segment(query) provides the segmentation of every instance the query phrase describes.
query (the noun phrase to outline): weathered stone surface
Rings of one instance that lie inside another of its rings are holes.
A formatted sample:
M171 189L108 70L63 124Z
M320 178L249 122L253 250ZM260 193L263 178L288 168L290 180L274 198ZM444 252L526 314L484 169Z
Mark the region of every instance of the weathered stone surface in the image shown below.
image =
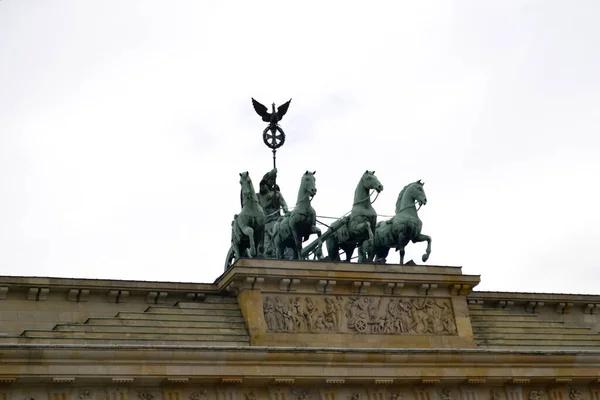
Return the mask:
M462 274L460 267L352 265L337 263L242 259L212 284L202 284L39 278L1 277L0 330L6 335L0 336L0 400L331 400L539 400L589 400L600 400L600 339L597 333L600 321L590 305L600 304L600 296L472 292L480 277Z

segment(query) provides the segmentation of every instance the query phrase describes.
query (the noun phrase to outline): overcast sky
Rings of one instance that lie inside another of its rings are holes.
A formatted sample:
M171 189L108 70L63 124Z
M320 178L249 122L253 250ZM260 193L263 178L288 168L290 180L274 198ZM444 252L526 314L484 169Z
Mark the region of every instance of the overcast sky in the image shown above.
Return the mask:
M289 205L295 204L300 179L305 170L316 170L318 193L312 203L319 215L338 216L351 209L355 187L365 169L374 170L385 188L373 205L379 214L392 214L398 192L409 182L423 178L429 203L419 211L425 233L434 238L429 264L462 266L465 273L482 275L479 290L600 293L600 4L599 0L487 1L157 1L1 0L0 5L0 274L72 277L211 282L221 274L230 239L230 222L239 208L239 172L249 170L256 186L271 166L271 154L260 138L265 125L251 108L251 96L266 104L294 99L282 124L288 138L278 155L279 183ZM426 244L409 244L406 258L419 260Z

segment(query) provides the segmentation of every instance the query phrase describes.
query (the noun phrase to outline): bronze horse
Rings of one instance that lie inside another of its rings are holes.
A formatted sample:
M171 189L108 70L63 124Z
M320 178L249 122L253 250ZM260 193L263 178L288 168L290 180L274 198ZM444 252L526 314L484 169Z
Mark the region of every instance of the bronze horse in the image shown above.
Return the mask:
M355 248L359 247L359 255L358 262L365 262L368 258L363 246L363 242L368 241L372 243L373 239L373 231L375 228L377 220L377 215L371 203L370 194L370 190L383 191L383 186L375 175L375 171L367 171L362 176L356 188L355 192L353 206L349 218L348 223L339 228L335 233L326 240L328 254L330 261L340 261L339 250L342 249L346 255L346 261L350 262Z
M242 209L240 213L235 216L232 225L232 247L236 260L242 257L262 257L264 253L265 216L262 208L259 203L253 184L248 172L242 172L240 177L242 204Z
M283 259L286 247L293 249L293 259L301 259L302 242L307 240L311 234L316 234L321 237L321 230L316 225L316 213L311 204L312 199L317 193L315 182L314 172L306 171L302 178L299 190L296 204L291 213L281 218L275 223L272 233L273 246L276 252L276 258Z
M422 223L418 215L415 204L422 205L427 204L427 197L424 190L424 183L419 180L411 183L404 187L397 197L395 216L392 219L380 222L376 225L374 239L374 254L370 255L375 257L375 262L384 263L391 247L400 251L400 264L404 264L405 247L411 240L413 243L427 241L427 246L426 251L422 258L423 263L427 261L431 252L431 237L421 233Z

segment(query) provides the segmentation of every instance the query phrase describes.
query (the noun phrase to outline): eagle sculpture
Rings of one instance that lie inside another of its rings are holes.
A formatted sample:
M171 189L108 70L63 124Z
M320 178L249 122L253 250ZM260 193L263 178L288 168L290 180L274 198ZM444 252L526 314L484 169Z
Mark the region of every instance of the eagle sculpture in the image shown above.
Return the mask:
M264 105L252 98L253 107L259 116L261 116L263 121L269 123L269 128L273 131L275 131L279 121L281 120L286 113L290 105L291 99L287 102L281 105L275 109L275 103L272 104L272 112L270 113L268 112L268 108Z

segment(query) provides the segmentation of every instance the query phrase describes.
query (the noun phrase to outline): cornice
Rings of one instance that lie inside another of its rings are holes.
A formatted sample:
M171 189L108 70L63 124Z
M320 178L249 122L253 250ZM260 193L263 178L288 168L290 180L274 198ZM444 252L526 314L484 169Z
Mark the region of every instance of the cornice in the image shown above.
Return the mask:
M14 382L31 382L47 380L49 376L67 376L75 382L101 382L112 379L129 384L146 379L169 382L174 379L198 383L234 379L248 383L276 379L283 383L293 379L294 384L326 383L344 376L342 385L384 382L398 384L423 381L440 383L461 381L475 383L483 380L487 383L510 383L525 379L539 382L554 383L558 379L582 382L596 382L600 376L600 351L509 351L474 349L364 349L244 347L156 346L112 346L0 345L0 353L3 361L0 365L0 378L8 377Z

